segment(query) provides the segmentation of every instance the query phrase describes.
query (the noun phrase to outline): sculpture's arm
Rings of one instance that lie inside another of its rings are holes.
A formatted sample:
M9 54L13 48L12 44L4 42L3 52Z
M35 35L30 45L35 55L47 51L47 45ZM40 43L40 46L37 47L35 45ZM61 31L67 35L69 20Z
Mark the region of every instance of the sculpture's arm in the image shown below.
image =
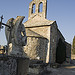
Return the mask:
M8 42L9 41L10 31L8 27L5 27L5 33L7 41ZM14 18L12 18L7 21L7 25L11 26L11 23L13 23ZM10 41L11 43L11 40Z

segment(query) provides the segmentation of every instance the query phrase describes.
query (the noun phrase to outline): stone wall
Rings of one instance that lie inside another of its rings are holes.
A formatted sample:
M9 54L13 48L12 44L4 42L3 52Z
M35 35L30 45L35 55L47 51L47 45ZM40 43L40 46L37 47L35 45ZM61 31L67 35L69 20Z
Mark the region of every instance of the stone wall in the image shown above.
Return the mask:
M27 75L28 70L29 66L29 59L28 58L24 58L23 56L23 58L19 57L9 56L4 55L0 55L0 75Z
M32 59L43 60L45 63L46 59L47 52L48 46L48 40L45 38L40 37L36 37L30 36L32 37L27 37L27 46L24 47L25 54L26 52L30 59Z
M60 37L64 43L65 41L65 40L63 36L59 30L55 21L51 26L50 37L50 63L55 63L56 61L56 51L57 45L59 41Z
M56 53L57 41L57 25L53 25L55 24L51 25L51 29L50 33L51 31L50 36L50 63L52 63L56 61Z
M0 75L16 75L17 74L16 69L17 71L17 62L14 58L8 57L10 58L6 57L8 58L3 58L1 59L0 57Z

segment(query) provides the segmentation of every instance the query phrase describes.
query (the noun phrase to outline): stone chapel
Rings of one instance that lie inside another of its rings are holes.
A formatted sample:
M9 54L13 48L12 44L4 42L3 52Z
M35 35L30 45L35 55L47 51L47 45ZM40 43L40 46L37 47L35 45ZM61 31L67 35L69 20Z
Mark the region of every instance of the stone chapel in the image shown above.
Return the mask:
M47 17L47 0L33 0L29 5L29 13L28 22L27 20L24 24L26 30L27 40L27 46L24 47L25 54L26 52L27 54L29 57L29 58L35 60L33 59L41 60L46 63L56 63L56 49L58 45L59 39L61 39L66 45L66 52L65 50L66 54L66 61L70 62L71 56L71 46L70 44L66 42L64 37L58 28L56 21L47 20L46 15ZM43 5L42 6L42 7L39 6ZM35 9L34 7L35 5Z

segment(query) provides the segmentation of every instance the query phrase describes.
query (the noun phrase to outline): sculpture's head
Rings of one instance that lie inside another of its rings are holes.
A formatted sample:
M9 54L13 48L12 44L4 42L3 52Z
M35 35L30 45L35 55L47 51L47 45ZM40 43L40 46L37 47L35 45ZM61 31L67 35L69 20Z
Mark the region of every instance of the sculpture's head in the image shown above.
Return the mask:
M23 26L22 22L25 17L23 16L16 16L18 17L14 20L13 24L15 25L14 29L15 29L14 33L15 31L14 40L15 38L15 43L20 46L25 46L27 42L27 39L25 29L24 24Z

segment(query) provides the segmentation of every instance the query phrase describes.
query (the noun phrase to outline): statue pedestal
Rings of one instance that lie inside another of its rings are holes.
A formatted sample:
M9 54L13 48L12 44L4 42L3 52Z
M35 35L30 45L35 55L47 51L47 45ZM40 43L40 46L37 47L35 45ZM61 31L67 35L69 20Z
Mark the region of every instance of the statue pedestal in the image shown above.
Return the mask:
M24 57L20 57L12 56L0 55L0 75L27 75L28 70L29 66L29 59Z
M16 75L27 75L27 74L29 67L28 68L29 64L29 60L25 58L21 59L19 59L18 62L18 67L17 71L18 69L18 74Z

